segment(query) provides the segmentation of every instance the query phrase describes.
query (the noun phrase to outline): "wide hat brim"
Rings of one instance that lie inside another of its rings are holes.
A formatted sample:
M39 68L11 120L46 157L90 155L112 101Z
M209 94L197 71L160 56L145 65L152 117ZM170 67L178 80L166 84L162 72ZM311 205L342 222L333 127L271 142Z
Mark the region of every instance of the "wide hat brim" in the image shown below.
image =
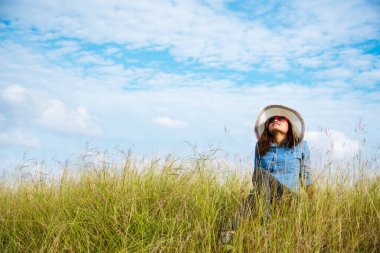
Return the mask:
M293 132L295 137L302 141L304 134L305 129L303 117L296 111L292 109L285 106L279 105L269 105L262 109L257 118L255 125L255 131L258 140L265 129L265 124L268 119L274 116L285 116L291 123L293 127Z

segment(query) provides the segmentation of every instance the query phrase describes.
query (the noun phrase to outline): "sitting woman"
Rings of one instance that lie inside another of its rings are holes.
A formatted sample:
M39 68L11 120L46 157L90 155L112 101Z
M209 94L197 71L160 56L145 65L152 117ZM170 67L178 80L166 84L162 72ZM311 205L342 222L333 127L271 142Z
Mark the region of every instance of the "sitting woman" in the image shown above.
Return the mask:
M254 207L254 192L260 193L263 197L267 208L267 217L270 217L270 206L273 200L279 200L289 193L297 193L301 187L306 187L307 192L312 193L310 169L310 153L307 143L303 139L305 126L303 119L299 113L292 109L281 105L271 105L264 108L258 115L255 126L255 130L258 141L255 148L255 154L254 171L252 179L254 190L250 194L237 213L232 219L229 230L224 229L221 236L223 242L227 242L231 240L238 223L239 219Z

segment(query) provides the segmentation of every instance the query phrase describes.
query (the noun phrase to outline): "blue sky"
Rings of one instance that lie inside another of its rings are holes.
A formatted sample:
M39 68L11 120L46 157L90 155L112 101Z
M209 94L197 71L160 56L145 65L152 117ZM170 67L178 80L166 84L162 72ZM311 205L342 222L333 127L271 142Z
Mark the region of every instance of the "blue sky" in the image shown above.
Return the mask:
M269 104L282 104L296 109L304 116L306 123L306 138L315 154L325 154L329 149L335 158L352 157L357 146L355 128L360 120L365 125L363 135L366 139L367 154L378 154L380 135L378 130L380 106L380 6L378 1L226 1L219 0L155 1L53 1L40 1L4 0L0 4L0 156L2 169L9 169L30 157L42 161L69 159L85 151L88 146L106 150L132 148L136 154L151 155L189 151L188 142L204 149L217 146L232 155L238 154L244 157L252 157L255 140L253 125L260 109Z

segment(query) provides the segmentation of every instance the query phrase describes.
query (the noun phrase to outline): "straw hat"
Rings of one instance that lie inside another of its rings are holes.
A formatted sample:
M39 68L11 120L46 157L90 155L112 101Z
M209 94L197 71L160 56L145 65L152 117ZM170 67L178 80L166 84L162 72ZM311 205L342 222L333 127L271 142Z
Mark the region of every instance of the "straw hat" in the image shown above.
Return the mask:
M293 127L293 130L295 137L299 138L300 142L303 139L305 130L304 121L301 115L296 111L290 108L280 105L269 105L262 109L257 118L255 125L255 130L257 138L258 139L259 139L265 128L265 122L270 118L274 116L285 116L291 123Z

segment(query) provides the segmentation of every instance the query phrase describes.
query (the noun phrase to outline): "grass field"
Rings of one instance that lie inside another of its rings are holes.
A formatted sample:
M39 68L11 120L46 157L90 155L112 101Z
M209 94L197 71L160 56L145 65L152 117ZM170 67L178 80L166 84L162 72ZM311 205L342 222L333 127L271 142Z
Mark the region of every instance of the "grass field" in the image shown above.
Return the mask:
M260 196L256 200L259 208L248 217L244 217L231 244L226 246L220 243L220 230L246 197L251 188L249 175L242 176L239 172L239 164L234 168L217 160L199 157L193 159L177 160L170 156L166 158L141 162L128 155L124 166L116 167L109 165L85 168L75 173L67 171L63 173L59 180L51 180L36 175L30 178L20 178L12 182L0 182L0 252L223 252L227 251L238 252L380 252L380 178L363 176L354 184L330 183L320 180L316 182L316 191L313 197L308 197L304 192L300 192L300 198L290 203L274 205L270 219L262 219L264 210Z

